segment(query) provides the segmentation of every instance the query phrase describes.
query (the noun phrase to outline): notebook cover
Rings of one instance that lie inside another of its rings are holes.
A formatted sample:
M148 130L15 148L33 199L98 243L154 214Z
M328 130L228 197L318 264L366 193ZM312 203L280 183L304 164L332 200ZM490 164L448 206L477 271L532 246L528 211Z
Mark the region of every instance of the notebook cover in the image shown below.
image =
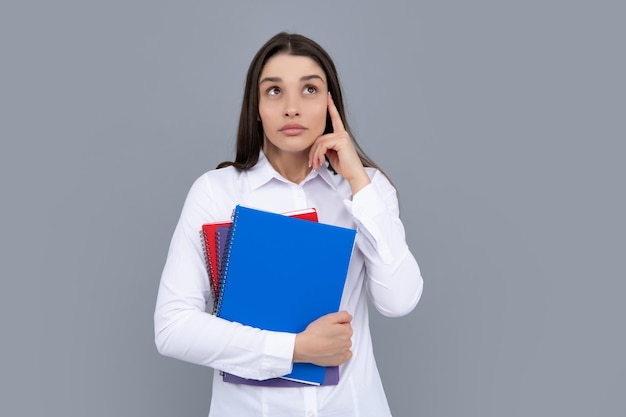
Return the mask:
M355 230L313 222L305 222L283 215L237 206L235 213L221 279L220 294L216 314L225 319L267 330L298 333L304 330L309 323L326 314L338 311L356 234ZM326 368L308 363L295 363L292 373L283 378L319 385L324 382Z

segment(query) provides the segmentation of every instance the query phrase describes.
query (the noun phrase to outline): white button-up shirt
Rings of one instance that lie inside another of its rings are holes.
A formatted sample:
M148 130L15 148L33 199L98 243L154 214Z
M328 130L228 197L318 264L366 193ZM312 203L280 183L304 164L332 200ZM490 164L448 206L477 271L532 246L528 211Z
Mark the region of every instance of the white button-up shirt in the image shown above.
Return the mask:
M200 236L201 224L229 220L236 204L279 213L313 207L318 211L319 222L357 229L357 235L340 308L353 315L352 358L340 367L340 381L338 385L289 388L264 387L224 383L218 371L214 375L210 417L294 417L298 416L335 417L384 417L391 416L374 358L368 320L367 295L378 311L387 316L401 316L410 312L416 305L421 295L423 283L418 265L406 245L403 225L400 220L395 189L378 169L366 168L372 182L353 196L347 181L324 166L318 171L313 171L299 184L292 183L276 172L261 151L259 161L251 170L239 171L232 167L209 171L196 180L188 195L172 239L166 263L162 274L154 317L156 345L161 354L247 378L266 379L285 375L291 371L295 334L261 330L225 320L206 312L206 305L213 302ZM312 254L310 267L324 273L323 253Z

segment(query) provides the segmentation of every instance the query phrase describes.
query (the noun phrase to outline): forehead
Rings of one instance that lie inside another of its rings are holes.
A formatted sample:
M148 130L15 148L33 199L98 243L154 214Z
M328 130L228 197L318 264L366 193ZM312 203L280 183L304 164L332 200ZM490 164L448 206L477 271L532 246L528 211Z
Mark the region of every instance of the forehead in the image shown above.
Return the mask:
M298 56L286 54L278 54L269 59L265 64L261 73L260 79L267 77L273 77L280 78L286 81L294 79L299 79L304 76L313 75L318 75L326 82L326 77L322 68L311 58L304 56Z

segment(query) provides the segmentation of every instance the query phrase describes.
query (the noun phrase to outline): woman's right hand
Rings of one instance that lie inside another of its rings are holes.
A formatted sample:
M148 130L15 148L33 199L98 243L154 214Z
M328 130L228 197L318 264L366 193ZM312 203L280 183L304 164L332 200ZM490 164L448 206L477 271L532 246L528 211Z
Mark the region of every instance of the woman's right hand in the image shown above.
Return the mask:
M352 355L351 349L352 344L351 339L353 332L351 324L352 316L346 311L328 314L310 323L304 331L296 335L293 362L307 362L322 366L337 366L347 361Z

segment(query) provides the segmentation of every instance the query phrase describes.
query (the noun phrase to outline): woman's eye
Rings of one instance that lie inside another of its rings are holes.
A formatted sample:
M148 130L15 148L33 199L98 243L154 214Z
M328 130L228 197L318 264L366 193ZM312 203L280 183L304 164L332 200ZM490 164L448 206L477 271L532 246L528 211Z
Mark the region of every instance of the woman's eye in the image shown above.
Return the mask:
M307 94L313 94L317 92L317 88L314 86L306 86L304 89L304 93Z
M276 87L271 87L271 88L267 90L267 94L270 95L278 95L280 92L280 88Z

